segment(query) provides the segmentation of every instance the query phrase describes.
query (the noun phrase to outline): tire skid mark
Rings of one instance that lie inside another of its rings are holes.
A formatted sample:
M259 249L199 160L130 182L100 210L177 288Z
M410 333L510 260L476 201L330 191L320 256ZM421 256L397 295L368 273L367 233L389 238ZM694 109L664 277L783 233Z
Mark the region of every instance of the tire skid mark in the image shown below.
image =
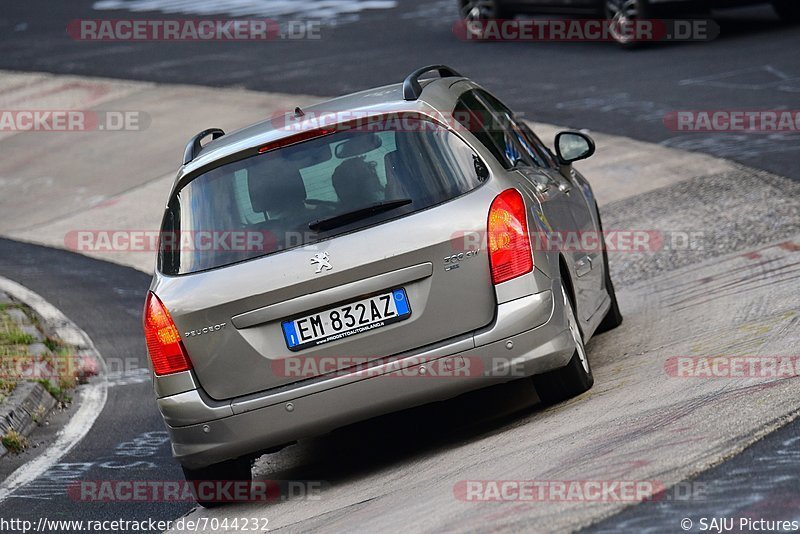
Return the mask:
M736 267L712 276L708 276L701 278L688 280L674 284L664 285L653 290L654 294L669 293L674 293L675 289L686 288L691 288L703 286L718 280L724 279L735 274L743 271L747 272L755 268L759 268L777 262L781 261L781 258L774 258L762 261L757 264L752 266L748 265L744 266ZM684 278L684 274L678 274L673 278Z
M790 281L796 279L800 270L797 266L788 265L777 269L771 270L765 273L739 279L722 285L715 288L711 288L706 292L698 292L685 298L679 299L664 303L667 306L682 309L730 296L751 291L772 285L776 285L786 281ZM697 299L711 294L711 297L704 300L698 301ZM769 280L769 282L762 284L757 283ZM786 270L793 267L793 269Z
M782 310L774 313L761 319L740 324L724 329L718 330L702 336L690 346L690 354L708 356L720 355L725 356L734 356L760 354L765 346L773 339L780 339L796 325L800 316L795 310Z
M785 241L776 244L746 252L726 259L724 263L740 261L744 258L748 260L759 260L754 264L739 266L724 270L719 273L682 284L677 284L655 289L656 293L667 293L683 285L687 286L671 299L667 298L665 305L678 311L737 294L797 279L800 275L799 261L795 261L796 252L800 251L800 246L792 241ZM762 260L764 251L778 251L778 256ZM766 284L758 283L767 280Z
M657 410L653 410L634 426L613 433L606 438L571 452L562 463L566 468L559 466L542 473L542 478L563 478L573 472L580 473L581 478L604 478L619 479L637 476L636 470L651 465L654 451L660 449L674 450L679 457L682 446L692 443L706 441L707 437L702 433L692 436L685 433L697 430L692 427L670 428L695 412L715 403L722 403L750 397L752 393L771 389L782 385L784 379L765 383L738 387L730 386L720 391L702 395L693 399L686 403L673 404ZM641 433L665 433L665 439L656 446L650 445L630 449L625 446L636 442ZM621 472L607 469L608 467L628 464L631 468ZM608 459L607 463L598 466L598 461L604 458ZM648 478L658 478L659 473L649 473ZM706 454L711 455L716 451L708 450Z
M674 307L676 311L679 311L704 304L727 297L749 292L771 286L800 279L800 267L787 273L780 273L783 275L789 274L793 276L779 278L775 280L771 280L767 283L755 285L748 285L748 283L743 281L739 286L746 286L741 290L736 290L714 295L714 296L701 301L697 301L677 308L677 303L666 304L669 307Z

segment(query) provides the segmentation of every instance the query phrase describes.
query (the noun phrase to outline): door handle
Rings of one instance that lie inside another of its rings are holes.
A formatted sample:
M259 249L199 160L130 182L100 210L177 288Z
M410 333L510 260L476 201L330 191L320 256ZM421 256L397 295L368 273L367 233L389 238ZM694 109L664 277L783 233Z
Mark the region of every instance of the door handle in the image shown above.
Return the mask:
M564 183L561 183L558 187L559 191L566 194L569 194L571 190L570 186Z
M525 168L520 168L515 171L520 175L525 178L528 183L532 184L537 193L543 194L549 191L550 187L546 180L548 179L539 173L533 171Z

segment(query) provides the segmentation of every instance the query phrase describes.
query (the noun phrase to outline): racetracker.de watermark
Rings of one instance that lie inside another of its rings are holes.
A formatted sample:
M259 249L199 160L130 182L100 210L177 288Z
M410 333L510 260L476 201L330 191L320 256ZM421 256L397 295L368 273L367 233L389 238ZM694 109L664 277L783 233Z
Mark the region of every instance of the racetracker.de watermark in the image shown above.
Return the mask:
M74 501L95 503L100 502L192 502L199 500L217 502L274 502L288 500L320 500L323 488L328 484L322 481L288 480L201 480L196 481L172 480L82 480L71 483L67 488L67 495Z
M673 41L711 41L719 35L719 27L715 21L708 19L632 19L624 21L605 19L563 19L537 18L533 19L499 19L467 21L463 20L456 22L452 31L457 38L466 41L552 42L634 42L639 43Z
M156 251L171 252L179 251L186 252L269 252L275 250L277 239L275 233L267 231L247 230L221 230L166 232L151 230L72 230L65 235L64 242L66 248L78 252L152 252ZM287 240L293 239L300 245L307 236L301 233L288 233Z
M609 253L653 253L666 250L673 251L700 251L713 242L715 237L698 231L681 231L622 229L613 229L600 232L592 230L582 231L529 231L529 241L533 251L553 251L599 253L605 251ZM478 231L457 231L452 234L450 242L455 255L445 261L460 260L486 249L489 242L502 240L504 231L491 233ZM543 227L548 224L543 220Z
M469 502L639 502L653 499L665 492L665 486L657 480L461 480L454 485L453 490L454 496L457 500Z
M697 378L701 379L730 378L782 379L787 378L795 378L800 376L800 356L699 356L695 357L687 356L675 356L667 359L664 365L664 369L667 375L674 378Z
M34 356L26 354L12 355L14 354L0 355L0 379L49 380L56 380L64 376L74 376L82 381L98 374L98 362L90 355L59 354L42 356Z
M442 379L464 379L486 377L502 378L527 376L531 374L522 362L516 362L506 356L485 355L463 355L433 359L417 358L410 358L406 360L392 359L387 356L289 356L273 360L271 364L272 371L275 376L295 379L302 379L323 376L329 377L350 376L361 378L376 377ZM321 323L314 325L312 320L306 320L306 331L317 333L321 330ZM357 311L352 317L353 326L358 323ZM341 318L346 326L347 317ZM371 312L367 310L365 314L369 318Z
M64 237L65 248L78 252L208 252L266 253L316 242L317 234L313 232L277 232L257 230L222 230L172 231L111 229L105 230L83 229L68 231ZM680 251L701 250L714 242L714 236L708 236L702 232L615 229L602 232L592 231L535 231L528 233L531 250L600 253L604 251L616 253L652 253L664 250ZM467 231L457 231L452 234L450 241L453 254L444 258L445 262L459 261L478 254L488 246L487 238L498 242L504 236L499 232L489 236L487 232Z
M664 116L663 122L667 129L676 132L727 132L750 133L800 133L800 110L741 110L691 110L673 111Z
M151 122L150 115L142 111L126 110L98 111L92 110L53 110L31 109L14 109L12 110L0 110L0 132L76 132L99 131L111 132L124 131L141 131L147 129Z
M149 41L194 42L244 41L261 42L279 40L321 40L322 21L318 20L293 20L280 23L271 19L77 19L73 19L67 26L67 34L75 41L117 41L126 42Z

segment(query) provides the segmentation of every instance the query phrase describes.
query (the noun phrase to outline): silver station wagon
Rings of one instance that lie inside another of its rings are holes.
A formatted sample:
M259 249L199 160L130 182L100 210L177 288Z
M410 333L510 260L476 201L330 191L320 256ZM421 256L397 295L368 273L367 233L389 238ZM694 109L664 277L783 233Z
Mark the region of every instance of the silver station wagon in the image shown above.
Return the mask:
M189 142L165 210L156 271L145 305L144 324L158 404L172 440L172 450L189 480L250 480L252 460L263 454L358 421L511 380L530 380L543 404L556 403L587 391L594 382L584 344L595 333L622 323L609 273L605 247L567 246L566 234L601 236L601 221L589 182L570 164L593 154L594 142L582 132L563 132L556 137L555 154L495 96L447 66L437 65L417 70L400 83L353 94L282 115L229 134L215 128L200 133ZM198 498L204 506L218 503Z

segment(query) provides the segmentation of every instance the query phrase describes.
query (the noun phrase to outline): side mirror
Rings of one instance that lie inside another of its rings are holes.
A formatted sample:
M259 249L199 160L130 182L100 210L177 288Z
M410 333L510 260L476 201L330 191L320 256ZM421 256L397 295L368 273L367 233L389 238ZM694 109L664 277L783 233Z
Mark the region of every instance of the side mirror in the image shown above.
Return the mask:
M572 162L588 158L595 152L595 143L589 136L583 133L574 131L567 131L558 133L555 140L555 146L558 158L561 164L567 165L572 163Z

